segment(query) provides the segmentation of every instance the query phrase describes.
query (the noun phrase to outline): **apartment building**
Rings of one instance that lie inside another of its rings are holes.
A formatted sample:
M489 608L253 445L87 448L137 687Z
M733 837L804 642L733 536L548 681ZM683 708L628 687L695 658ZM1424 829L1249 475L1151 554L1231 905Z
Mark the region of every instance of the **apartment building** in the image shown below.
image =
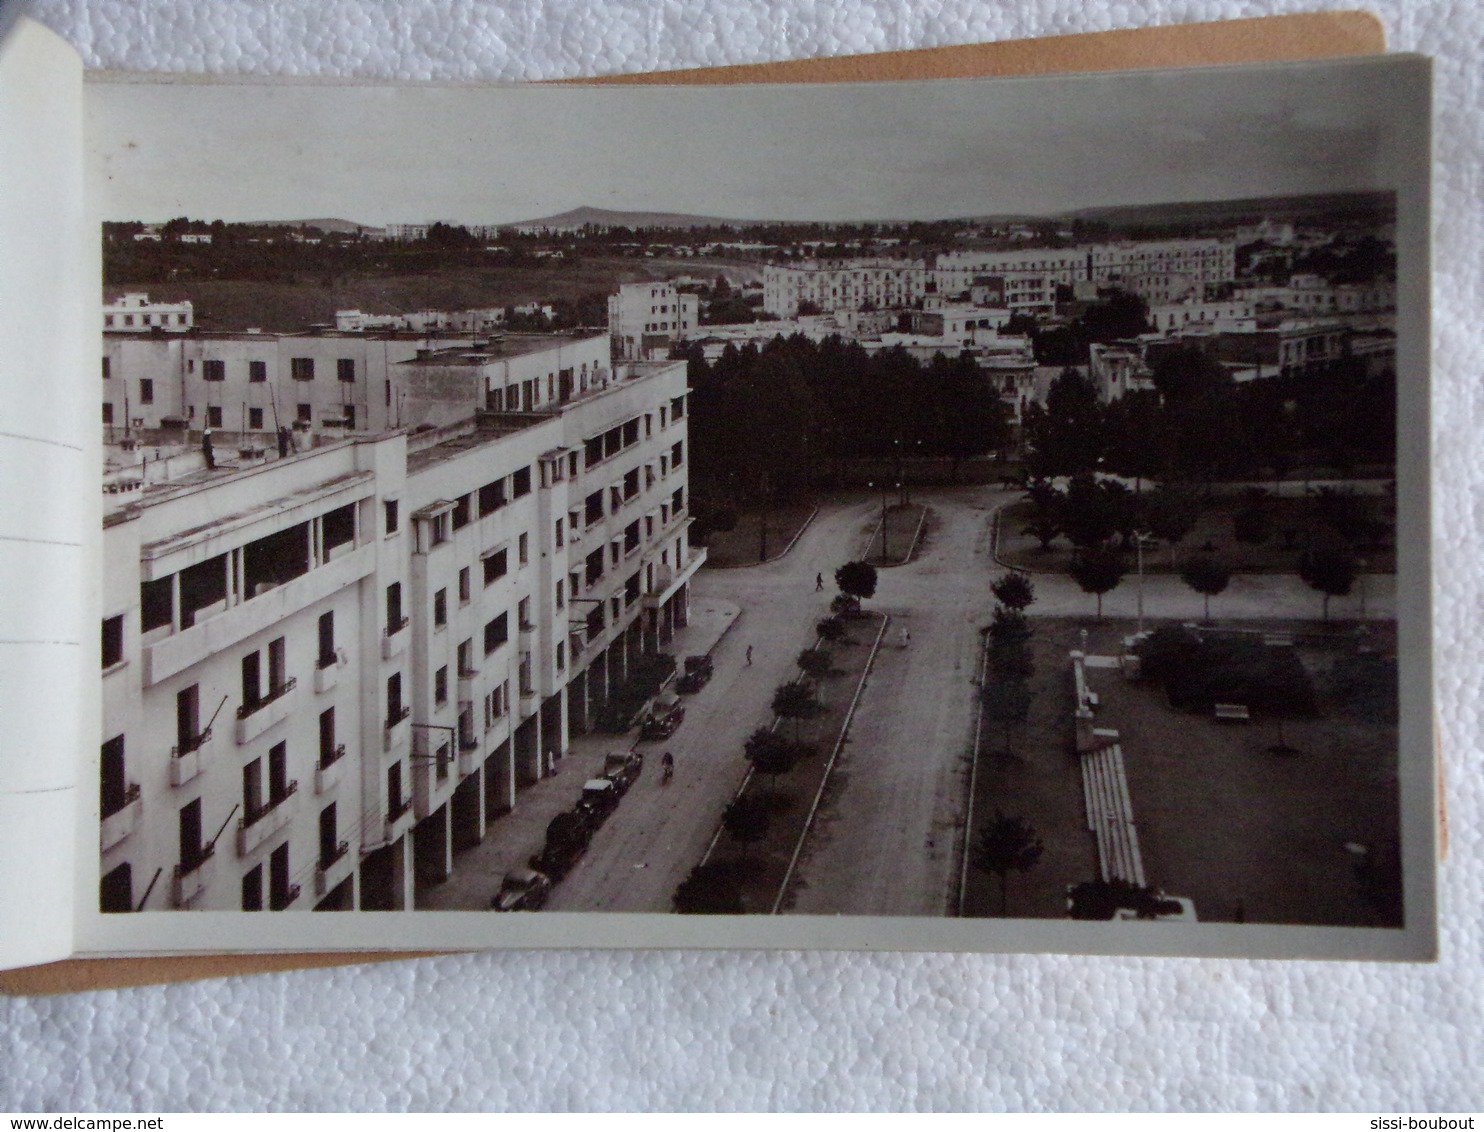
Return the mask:
M1087 249L1087 280L1100 285L1115 285L1139 295L1152 305L1165 304L1187 299L1204 300L1217 285L1233 283L1236 277L1236 243L1228 239L1184 239L1180 240L1129 242L1093 245Z
M1233 240L1204 238L1161 241L1136 241L1094 244L1070 248L1031 248L995 251L966 251L939 253L931 275L939 294L955 295L1000 279L1007 307L1011 290L1021 291L1021 297L1044 303L1049 283L1054 297L1054 284L1071 285L1082 283L1120 287L1140 295L1152 304L1172 303L1190 297L1203 300L1211 287L1236 280L1236 244ZM1021 287L1010 288L1008 280L1025 280Z
M926 293L927 271L923 261L885 258L862 258L842 261L821 261L791 265L769 265L764 270L764 309L775 317L790 318L798 314L802 304L811 304L822 312L899 309L916 305Z
M151 444L184 441L210 427L222 442L271 447L279 427L293 429L297 448L356 432L448 424L489 401L494 408L523 406L528 412L557 402L607 375L608 347L605 335L577 338L560 334L475 334L456 331L436 339L419 334L196 332L185 336L104 334L102 419L110 441L127 437Z
M448 875L456 848L499 833L498 818L518 805L522 788L550 772L641 652L657 648L687 618L689 581L705 554L689 548L687 394L684 362L592 367L566 394L523 407L473 411L445 427L360 433L285 457L240 467L193 470L175 480L110 495L104 535L107 562L102 633L104 720L100 761L100 899L103 910L399 909L414 906L416 886ZM484 402L507 396L487 371L469 363L486 380Z
M621 285L619 291L608 298L608 323L614 358L630 360L662 359L668 356L671 345L694 331L699 324L699 297L679 291L672 282L640 282Z

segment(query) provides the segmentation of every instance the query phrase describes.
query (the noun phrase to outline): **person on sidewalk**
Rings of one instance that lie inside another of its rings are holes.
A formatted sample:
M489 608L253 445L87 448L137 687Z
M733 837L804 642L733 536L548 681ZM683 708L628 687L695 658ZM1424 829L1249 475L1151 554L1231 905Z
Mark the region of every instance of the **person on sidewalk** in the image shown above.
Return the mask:
M824 587L821 573L816 573L816 592L822 591Z
M753 655L753 647L749 644L746 649L745 658L745 666L751 666Z

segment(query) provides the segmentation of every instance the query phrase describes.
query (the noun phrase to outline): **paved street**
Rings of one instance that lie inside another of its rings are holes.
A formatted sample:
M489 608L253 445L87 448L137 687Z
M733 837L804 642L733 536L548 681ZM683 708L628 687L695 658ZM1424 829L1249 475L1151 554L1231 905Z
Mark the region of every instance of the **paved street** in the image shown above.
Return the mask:
M892 619L798 870L790 911L815 914L945 915L954 893L974 714L981 629L994 606L987 583L1002 570L992 559L991 533L994 510L1020 493L979 487L914 490L913 499L932 509L922 546L913 563L880 571L878 591L869 604ZM715 646L716 677L698 694L685 697L687 719L669 742L644 744L646 770L547 906L557 910L669 911L672 891L704 854L747 769L741 751L749 733L770 721L769 702L776 686L795 675L794 657L813 642L813 624L828 611L834 568L862 552L877 519L877 499L827 501L788 554L762 566L701 571L693 582L694 625L674 647L677 654ZM549 817L571 806L584 778L600 769L603 753L626 742L608 735L577 739L560 775L523 791L518 809L492 826L484 844L457 857L454 878L425 894L421 908L485 907L502 873L539 849ZM1322 599L1294 576L1238 576L1211 604L1216 619L1317 619ZM1203 601L1176 576L1150 575L1142 581L1146 617L1198 619ZM1063 575L1037 575L1034 616L1091 618L1096 602ZM1103 601L1105 619L1122 618L1131 632L1138 605L1138 580L1130 576ZM1394 579L1372 575L1365 581L1365 616L1390 617L1394 607ZM1362 601L1359 584L1352 596L1331 601L1333 618L1356 618ZM674 781L662 785L657 764L664 749L677 761ZM824 592L814 590L817 572L828 580ZM903 628L911 633L910 647L900 645Z

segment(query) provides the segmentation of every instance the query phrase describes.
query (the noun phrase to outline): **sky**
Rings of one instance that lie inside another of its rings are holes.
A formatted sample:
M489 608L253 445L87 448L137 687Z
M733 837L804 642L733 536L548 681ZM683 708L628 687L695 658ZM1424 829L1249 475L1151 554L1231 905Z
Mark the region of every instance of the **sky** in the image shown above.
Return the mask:
M442 219L465 223L510 223L581 207L690 213L733 219L824 220L926 219L1008 213L1052 214L1086 207L1394 188L1398 163L1415 159L1416 131L1427 122L1426 63L1414 57L1386 56L1324 63L1068 77L735 87L365 86L302 82L92 81L87 90L89 145L102 219L160 221L176 216L234 221L336 217L372 225Z

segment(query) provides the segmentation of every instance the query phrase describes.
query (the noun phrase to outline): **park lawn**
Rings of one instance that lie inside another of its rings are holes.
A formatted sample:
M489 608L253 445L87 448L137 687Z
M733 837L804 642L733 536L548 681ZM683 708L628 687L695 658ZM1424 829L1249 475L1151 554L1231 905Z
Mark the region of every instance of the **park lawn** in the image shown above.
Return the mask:
M765 836L748 846L722 831L711 853L710 862L735 862L734 875L739 880L743 908L746 913L769 914L806 827L815 798L825 780L831 756L846 723L846 715L868 664L885 616L870 611L847 620L848 634L844 641L825 645L834 655L833 671L820 682L824 708L819 715L798 725L801 740L814 748L787 773L776 776L752 774L737 797L763 796L770 818ZM794 721L780 720L777 728L792 740L796 731ZM781 907L786 910L791 902L786 897ZM769 722L760 718L760 727Z
M884 524L878 511L872 528L873 532L863 560L879 567L892 567L906 564L917 551L920 538L925 534L929 510L925 505L913 503L891 505L886 510Z
M714 568L757 565L761 561L771 561L782 556L818 509L812 502L777 505L764 511L739 512L735 527L729 531L715 531L708 535L706 545L708 552L706 566ZM766 556L759 553L766 545ZM766 524L766 537L762 532Z
M1381 846L1398 831L1397 730L1392 716L1357 694L1352 669L1358 660L1384 660L1395 655L1394 625L1374 624L1366 636L1329 631L1316 622L1274 622L1270 629L1297 634L1296 652L1315 687L1318 717L1284 721L1283 739L1300 753L1276 756L1277 723L1257 715L1250 724L1221 724L1203 713L1173 710L1158 684L1127 681L1117 669L1089 669L1089 681L1101 699L1097 726L1118 730L1147 881L1168 893L1193 899L1200 920L1385 927L1385 916L1362 898L1355 877L1356 858L1346 844ZM1097 875L1096 847L1084 814L1080 765L1072 750L1070 650L1085 647L1091 655L1117 655L1130 623L1033 618L1034 699L1029 720L1012 731L1013 757L1006 758L1003 730L986 726L982 736L974 804L974 834L999 811L1026 819L1043 841L1044 853L1035 868L1009 877L1009 916L1064 918L1065 887ZM969 868L965 915L998 915L998 877Z
M1177 573L1189 554L1210 550L1236 574L1294 574L1307 525L1306 501L1293 498L1267 499L1262 506L1269 518L1270 534L1264 542L1255 545L1238 542L1233 533L1233 516L1243 508L1238 499L1218 496L1206 502L1194 529L1173 549L1162 543L1144 552L1144 570L1152 574ZM1075 552L1069 542L1060 535L1047 550L1042 550L1037 539L1022 532L1034 513L1031 503L1021 499L999 512L998 558L1004 565L1036 572L1066 572ZM1365 548L1358 552L1367 573L1386 574L1395 573L1395 544L1389 541L1385 547ZM1368 497L1377 518L1392 523L1395 511L1389 497ZM1134 564L1134 553L1126 553L1130 570Z

